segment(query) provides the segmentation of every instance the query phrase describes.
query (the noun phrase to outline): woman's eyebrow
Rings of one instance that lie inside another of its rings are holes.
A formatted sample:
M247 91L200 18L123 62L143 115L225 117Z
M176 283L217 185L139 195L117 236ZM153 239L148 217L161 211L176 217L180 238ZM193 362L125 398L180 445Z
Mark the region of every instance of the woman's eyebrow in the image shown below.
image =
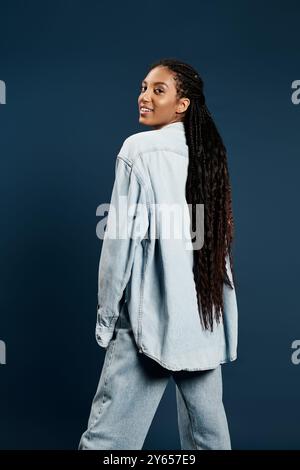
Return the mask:
M168 85L164 82L154 82L154 85L160 84L164 85L168 87ZM141 82L147 84L147 82L148 81L144 80Z

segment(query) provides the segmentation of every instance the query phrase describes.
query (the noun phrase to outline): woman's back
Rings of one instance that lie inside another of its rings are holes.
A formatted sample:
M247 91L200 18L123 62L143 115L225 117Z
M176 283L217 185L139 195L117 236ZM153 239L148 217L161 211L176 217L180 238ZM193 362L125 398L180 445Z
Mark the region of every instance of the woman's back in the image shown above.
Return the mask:
M170 370L200 370L212 368L236 358L237 340L237 307L235 291L224 285L224 302L225 308L224 323L215 323L213 332L203 329L199 316L193 270L193 246L191 241L188 205L185 196L185 189L188 167L188 148L185 137L183 122L174 122L159 129L133 134L124 141L117 158L116 173L116 180L111 201L121 216L118 222L118 230L124 222L128 226L128 219L120 205L119 196L126 196L128 207L140 204L142 209L147 208L145 219L145 211L134 210L134 222L129 228L129 236L136 227L142 228L140 239L105 240L102 249L99 271L99 311L96 332L98 343L103 346L102 336L108 324L111 332L117 318L116 309L113 305L114 298L106 295L106 306L100 290L109 289L112 284L117 285L112 276L126 279L118 293L120 300L125 289L125 303L121 308L127 308L135 340L139 350ZM112 275L107 285L107 265L109 261ZM112 322L107 320L106 313L115 315ZM227 271L231 274L229 265L227 257ZM106 279L102 279L101 272L105 273Z

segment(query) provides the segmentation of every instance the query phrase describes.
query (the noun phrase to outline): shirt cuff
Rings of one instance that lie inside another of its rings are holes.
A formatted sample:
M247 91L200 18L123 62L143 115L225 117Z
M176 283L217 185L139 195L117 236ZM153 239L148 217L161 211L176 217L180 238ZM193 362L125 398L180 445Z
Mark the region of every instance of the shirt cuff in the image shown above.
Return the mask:
M114 330L112 329L105 329L97 324L96 327L95 334L96 340L100 347L107 348L110 342L113 335Z
M97 309L97 319L95 333L96 341L101 347L106 348L109 344L114 332L116 322L118 318L118 315L114 315L110 310L109 312L105 309L98 306Z

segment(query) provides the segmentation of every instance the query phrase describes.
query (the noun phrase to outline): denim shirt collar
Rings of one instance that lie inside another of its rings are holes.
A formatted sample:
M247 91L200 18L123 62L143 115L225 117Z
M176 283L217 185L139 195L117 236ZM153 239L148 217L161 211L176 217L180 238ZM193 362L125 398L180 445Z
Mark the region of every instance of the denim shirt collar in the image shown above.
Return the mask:
M172 128L182 130L184 131L184 123L181 121L176 121L178 122L173 122L163 126L163 127L160 128L161 131L161 129Z

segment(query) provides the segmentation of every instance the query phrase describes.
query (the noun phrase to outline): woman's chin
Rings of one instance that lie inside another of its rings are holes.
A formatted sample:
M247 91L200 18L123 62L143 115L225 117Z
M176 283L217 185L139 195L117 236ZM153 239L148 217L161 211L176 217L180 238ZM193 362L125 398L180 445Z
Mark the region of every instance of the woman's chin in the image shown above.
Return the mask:
M144 118L144 116L140 116L139 118L139 122L142 124L149 126L152 126L156 124L150 119Z

